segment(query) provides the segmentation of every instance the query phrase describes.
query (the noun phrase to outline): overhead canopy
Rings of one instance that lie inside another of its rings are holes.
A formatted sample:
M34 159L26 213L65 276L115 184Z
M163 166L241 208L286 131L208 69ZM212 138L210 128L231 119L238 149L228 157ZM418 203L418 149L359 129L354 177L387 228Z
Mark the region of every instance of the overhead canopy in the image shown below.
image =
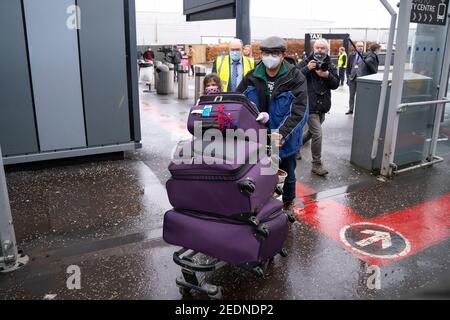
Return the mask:
M184 15L186 15L186 21L203 21L208 20L231 19L236 19L236 0L184 0Z

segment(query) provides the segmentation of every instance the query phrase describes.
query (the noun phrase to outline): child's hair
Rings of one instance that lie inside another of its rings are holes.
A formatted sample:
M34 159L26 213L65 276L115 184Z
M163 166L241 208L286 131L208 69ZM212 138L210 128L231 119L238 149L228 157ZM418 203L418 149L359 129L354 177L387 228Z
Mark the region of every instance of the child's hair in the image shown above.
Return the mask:
M379 44L375 43L376 44L372 44L369 49L371 52L374 52L380 49L381 47Z
M205 76L203 84L204 84L204 88L205 90L207 86L210 81L214 81L218 87L220 91L222 91L222 87L220 78L217 74L213 73L212 73Z

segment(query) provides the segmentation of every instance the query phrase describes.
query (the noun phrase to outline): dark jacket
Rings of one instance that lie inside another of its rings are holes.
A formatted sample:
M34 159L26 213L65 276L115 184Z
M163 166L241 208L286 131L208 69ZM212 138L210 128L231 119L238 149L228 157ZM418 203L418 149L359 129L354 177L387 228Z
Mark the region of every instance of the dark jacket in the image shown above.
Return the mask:
M310 113L326 113L330 111L331 107L331 90L336 90L339 86L339 77L336 66L331 61L328 55L323 62L329 64L329 74L328 78L323 78L318 76L315 70L309 70L307 66L310 61L314 59L312 53L306 60L302 62L300 69L307 80L309 101L310 103Z
M349 79L351 74L352 68L353 70L353 65L355 61L356 55L358 53L354 52L348 56L348 62L346 71L347 79Z
M182 59L182 55L180 51L176 50L173 53L173 63L176 64L180 64Z
M270 116L269 127L273 130L278 129L280 134L282 134L285 142L280 151L280 157L283 159L297 153L301 148L303 128L307 121L309 116L307 90L307 85L306 80L301 71L288 62L284 61L273 89L272 95L268 95L267 82L267 77L264 64L260 63L254 70L250 71L237 88L237 92L243 93L258 106L259 112L267 112Z
M346 73L347 73L347 79L350 79L350 76L352 72L353 66L353 65L355 62L356 57L357 53L356 52L352 52L348 57L348 61ZM361 54L363 57L363 59L365 54L363 51ZM363 61L362 63L364 63Z
M371 52L368 52L364 57L364 61L361 66L360 72L358 76L364 76L378 73L379 61L378 57L375 53Z
M154 55L153 51L147 50L149 51L146 51L143 55L144 59L146 60L153 61L154 59Z

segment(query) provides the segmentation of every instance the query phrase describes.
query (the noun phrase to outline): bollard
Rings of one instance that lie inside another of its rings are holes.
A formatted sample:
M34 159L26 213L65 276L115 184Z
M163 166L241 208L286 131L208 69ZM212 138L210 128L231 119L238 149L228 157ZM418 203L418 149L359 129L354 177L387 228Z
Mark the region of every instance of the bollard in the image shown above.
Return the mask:
M157 68L158 80L156 90L158 95L166 95L170 93L170 84L172 83L173 86L173 79L171 79L169 68L167 65L161 64L163 65L158 66Z
M156 90L158 82L159 78L158 79L159 73L158 75L157 69L161 64L162 66L162 62L160 61L154 61L154 87Z
M189 95L189 82L188 78L189 70L187 66L182 66L180 65L178 72L178 99L188 99Z
M155 75L153 64L152 62L145 62L140 64L140 75L139 82L144 83L150 83L154 84L154 73Z
M165 64L169 67L169 77L170 79L168 85L168 89L169 89L168 93L170 94L174 93L174 87L175 83L174 74L175 74L174 69L174 65L170 63Z
M0 147L0 242L1 246L0 251L0 272L5 273L14 271L24 266L28 261L28 257L18 253L18 252L10 207L4 170L1 149Z
M203 95L204 88L203 86L203 82L206 75L206 68L201 66L195 66L195 102L193 103L197 103L201 95Z

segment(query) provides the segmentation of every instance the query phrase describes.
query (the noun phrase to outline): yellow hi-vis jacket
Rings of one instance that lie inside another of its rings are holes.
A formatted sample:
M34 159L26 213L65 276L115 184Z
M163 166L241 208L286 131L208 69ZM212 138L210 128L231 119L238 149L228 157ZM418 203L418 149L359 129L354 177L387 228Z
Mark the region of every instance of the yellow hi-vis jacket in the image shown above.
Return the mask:
M216 64L216 69L219 76L221 80L222 86L222 90L227 93L231 74L230 73L230 55L225 56L221 56L217 57ZM245 57L243 55L242 59L244 68L243 75L244 78L247 74L247 73L254 69L255 65L254 59Z
M344 68L344 69L347 68L348 62L348 57L346 52L345 52L339 55L338 67L341 69ZM345 65L344 62L344 56L346 57L345 61Z

